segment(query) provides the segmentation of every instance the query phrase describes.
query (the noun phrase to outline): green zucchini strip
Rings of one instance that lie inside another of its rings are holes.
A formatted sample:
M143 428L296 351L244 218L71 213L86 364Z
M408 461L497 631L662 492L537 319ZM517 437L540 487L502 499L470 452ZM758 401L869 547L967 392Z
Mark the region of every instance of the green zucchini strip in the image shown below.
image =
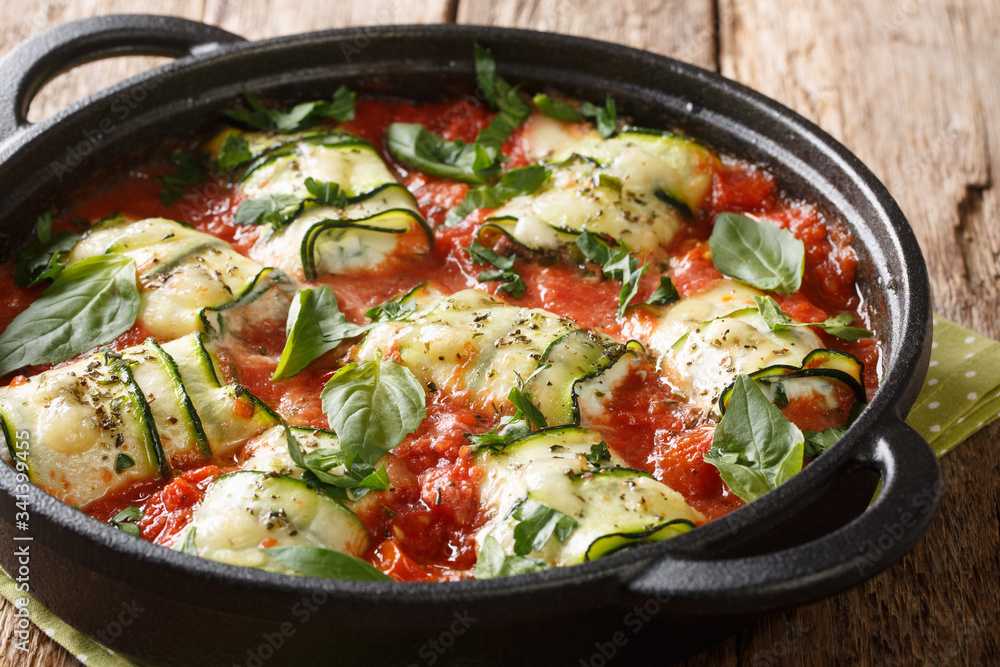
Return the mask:
M681 495L644 472L624 467L622 460L612 453L604 460L594 462L593 452L603 441L597 432L577 427L559 427L538 431L512 443L498 452L486 449L479 451L478 460L486 470L480 493L481 506L488 508L487 520L475 537L479 546L489 536L495 538L509 555L514 554L517 537L516 508L528 499L569 517L577 524L563 541L554 533L541 547L526 554L552 565L570 565L594 559L621 548L638 543L666 539L705 522L705 517L687 504Z
M216 156L229 136L241 136L247 143L252 158L233 169L231 176L239 185L247 200L278 196L297 198L301 203L280 222L265 222L267 229L250 251L250 256L260 262L312 280L321 275L374 269L391 257L426 252L433 243L433 235L410 192L398 183L373 145L339 131L285 135L227 130L209 143L208 147ZM339 197L331 202L317 200L307 185L308 180L336 184ZM408 235L417 235L410 243L402 240Z
M159 340L171 340L209 326L204 311L224 309L239 301L241 306L249 302L248 294L266 274L276 279L275 272L238 253L221 239L196 231L187 225L166 219L153 218L136 221L122 216L116 216L98 223L86 232L70 253L70 263L105 253L118 253L134 258L140 285L141 305L137 323ZM290 302L277 305L277 317L284 317Z
M809 327L792 328L776 332L769 329L752 299L764 293L730 279L721 279L708 289L667 306L644 306L656 322L647 342L648 349L658 357L661 372L691 400L707 412L716 410L719 397L739 374L750 374L774 365L799 366L809 353L822 347L822 341Z
M30 480L65 502L85 509L99 499L207 462L232 457L248 440L282 421L272 410L239 385L221 383L217 360L204 334L195 333L159 346L153 339L118 353L96 352L73 364L41 373L16 386L0 387L0 420L10 459L25 462Z
M472 406L489 414L506 404L508 394L520 378L526 381L538 369L547 366L530 380L526 388L550 425L578 423L579 413L574 388L578 382L601 374L624 356L626 346L603 334L581 330L574 322L543 310L517 307L479 290L464 290L440 299L433 308L412 313L406 319L377 324L351 354L355 360L371 360L394 349L400 360L428 388L454 393L468 392Z
M857 402L867 403L863 373L864 365L859 359L842 351L827 349L816 349L806 355L800 366L774 365L749 374L750 378L756 381L771 402L776 404L778 396L783 396L786 401L810 394L828 398L827 407L832 409L838 407L831 391L831 383L835 382L847 386L853 393ZM719 395L719 411L724 414L734 387L732 383Z
M179 545L190 539L198 556L220 562L292 574L296 573L269 556L262 544L281 547L304 546L324 548L361 557L369 546L369 533L360 519L343 504L298 479L271 472L243 470L223 475L214 481L201 504L194 512L191 523L177 536L175 543Z
M72 364L36 375L19 385L0 388L0 420L9 455L25 464L30 480L64 502L84 509L96 501L141 484L164 478L167 474L167 461L144 386L140 386L130 368L130 362L103 351Z
M670 243L687 218L700 214L718 161L708 150L689 139L674 134L627 128L613 138L602 140L595 130L581 134L578 128L546 119L536 119L530 124L529 131L539 147L536 158L550 161L551 179L532 194L515 197L494 212L486 221L505 232L517 243L532 250L554 250L573 243L575 236L584 231L609 236L638 254L648 254Z

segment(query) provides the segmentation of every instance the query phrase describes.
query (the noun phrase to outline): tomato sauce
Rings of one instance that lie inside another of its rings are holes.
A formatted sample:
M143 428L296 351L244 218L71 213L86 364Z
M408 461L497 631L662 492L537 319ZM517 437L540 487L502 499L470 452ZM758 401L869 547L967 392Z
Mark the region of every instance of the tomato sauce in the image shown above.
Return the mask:
M378 510L361 516L373 538L366 559L391 576L406 582L466 577L476 558L472 535L485 519L476 491L482 478L464 433L483 433L495 427L500 416L475 414L460 397L429 393L427 418L389 457L392 489ZM347 129L376 145L391 168L415 196L422 213L435 231L435 244L428 253L396 260L376 271L322 277L319 281L331 287L349 321L364 323L366 311L428 279L449 292L474 286L493 292L496 285L477 281L482 270L465 251L486 212L476 212L456 227L442 227L446 212L463 200L469 186L410 171L392 159L383 145L385 130L392 122L418 122L449 140L473 141L494 115L475 99L417 106L399 101L360 99ZM800 292L778 298L781 308L802 321L818 322L843 311L856 315L861 303L854 284L857 261L845 233L827 222L815 208L783 199L772 176L759 167L725 158L714 176L704 216L686 226L665 256L656 258L640 284L640 301L653 292L662 273L669 275L682 297L701 291L719 279L706 243L716 214L731 211L768 219L790 231L806 245L807 265ZM743 502L725 487L716 468L704 461L715 425L697 413L648 365L635 372L614 395L606 417L584 425L598 430L629 466L647 471L682 495L710 520L742 506ZM162 159L132 171L118 181L94 187L62 217L98 219L119 212L138 218L163 217L179 220L225 240L245 254L258 238L258 227L235 225L232 217L241 200L238 190L221 178L186 187L181 198L169 206L160 201L158 177L170 168ZM624 340L644 326L643 314L617 319L619 282L605 279L596 265L558 261L521 252L516 265L528 289L513 304L552 311ZM289 380L276 383L269 381L285 339L284 322L256 326L240 354L229 360L232 377L295 425L327 427L318 391L332 375L347 347L332 351ZM166 544L183 529L211 481L230 468L219 462L184 472L166 482L103 501L91 514L104 521L133 502L145 510L140 526L144 539ZM9 296L0 320L3 327L41 293L41 287L25 290L15 286L9 265L0 269L0 286ZM878 346L870 339L850 344L823 334L824 344L857 355L865 364L869 393L877 386ZM504 145L508 168L529 164L527 140L519 128ZM130 331L112 345L117 349L143 340L143 331ZM788 416L804 426L825 426L790 407ZM845 418L853 398L845 397Z

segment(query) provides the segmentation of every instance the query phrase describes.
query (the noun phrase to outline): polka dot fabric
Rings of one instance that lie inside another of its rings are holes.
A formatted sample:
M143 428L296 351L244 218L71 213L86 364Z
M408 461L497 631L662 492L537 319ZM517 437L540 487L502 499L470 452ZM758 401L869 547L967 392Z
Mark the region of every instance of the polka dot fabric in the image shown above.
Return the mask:
M1000 416L1000 343L978 335L941 317L935 317L930 365L923 389L910 412L907 422L927 439L938 456L945 454L974 433Z
M1000 343L977 335L941 317L934 319L932 359L924 387L906 422L925 437L940 457L981 428L1000 416ZM128 667L136 664L74 629L31 598L17 591L15 582L0 569L0 594L18 606L27 605L31 621L88 666L113 667Z

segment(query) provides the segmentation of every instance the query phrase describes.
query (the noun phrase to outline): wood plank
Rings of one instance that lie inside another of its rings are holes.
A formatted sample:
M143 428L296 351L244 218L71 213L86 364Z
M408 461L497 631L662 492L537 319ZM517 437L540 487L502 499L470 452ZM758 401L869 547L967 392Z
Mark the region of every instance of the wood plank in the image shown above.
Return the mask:
M167 58L135 56L115 58L81 66L59 76L42 89L33 102L28 115L29 121L36 122L104 87L167 62ZM19 42L51 26L95 15L136 12L135 3L124 0L82 0L67 2L63 0L47 0L29 3L8 1L3 4L4 19L0 26L0 57ZM202 0L152 0L143 4L143 11L154 14L168 14L198 20L202 17Z
M928 261L936 311L993 338L1000 337L1000 193L992 184L992 165L1000 156L1000 95L994 79L1000 67L1000 8L995 3L970 1L943 3L798 0L764 3L721 0L721 73L750 85L812 119L848 146L885 182L909 218ZM924 541L902 561L864 585L832 599L763 621L748 638L740 659L752 663L768 656L783 624L809 628L808 640L784 646L781 661L787 664L989 664L1000 654L1000 607L996 584L1000 554L1000 447L1000 430L996 425L971 439L942 462L947 489L942 515Z
M298 0L293 4L276 0L240 3L232 0L205 0L204 21L251 39L261 39L283 35L354 26L381 26L401 24L450 22L454 9L455 0L431 0L419 2L401 2L397 0L367 0L363 2L332 2L328 0Z
M459 2L456 20L460 23L514 27L569 34L620 43L666 55L709 69L716 69L716 35L713 3L709 0L669 0L657 2L629 0L610 4L601 0L506 0L498 2L481 2L474 0Z

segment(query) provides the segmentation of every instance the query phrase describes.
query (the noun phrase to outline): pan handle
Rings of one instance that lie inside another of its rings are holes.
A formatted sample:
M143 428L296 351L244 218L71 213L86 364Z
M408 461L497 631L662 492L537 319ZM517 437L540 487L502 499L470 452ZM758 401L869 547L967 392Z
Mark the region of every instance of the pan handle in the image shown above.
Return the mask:
M723 608L734 614L758 612L806 603L851 587L881 571L907 553L927 530L937 514L943 489L940 467L932 451L922 437L896 416L874 428L858 462L861 467L873 467L881 474L882 490L876 501L862 514L833 532L806 544L758 556L711 560L667 556L655 562L627 585L628 593L670 601L671 609L696 613Z
M104 58L129 55L153 55L179 58L207 51L220 45L241 42L243 38L216 27L176 17L148 15L110 15L83 19L54 27L32 37L13 48L0 62L0 79L5 83L0 89L0 139L6 139L29 125L27 114L30 103L41 87L58 75L79 65Z

